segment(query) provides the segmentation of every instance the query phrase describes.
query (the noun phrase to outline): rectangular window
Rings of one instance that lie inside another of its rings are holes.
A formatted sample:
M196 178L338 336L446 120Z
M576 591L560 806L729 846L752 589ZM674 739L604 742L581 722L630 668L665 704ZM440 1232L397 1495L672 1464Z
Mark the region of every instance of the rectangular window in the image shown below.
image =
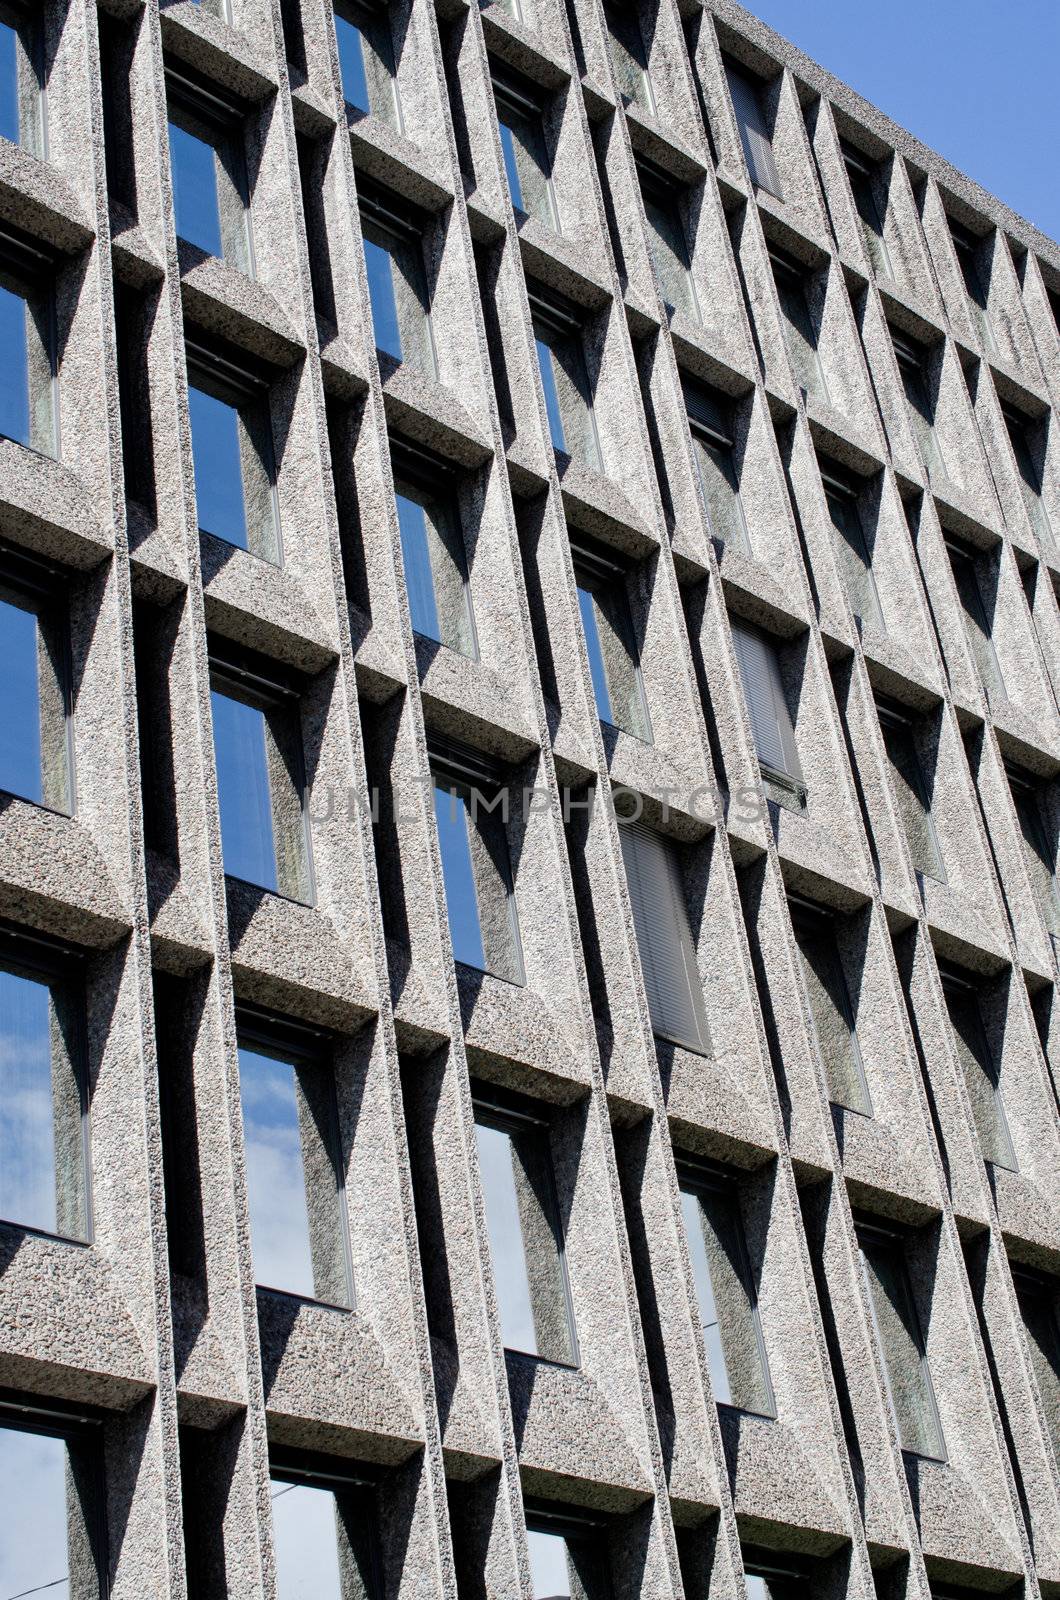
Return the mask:
M638 156L636 161L637 173L648 227L647 242L661 297L669 313L680 311L697 322L701 320L699 304L691 271L691 259L687 226L687 201L681 187L667 173L643 156Z
M611 0L605 0L604 9L612 66L620 95L624 105L633 104L653 117L656 113L655 101L648 69L648 59L636 8L620 5Z
M568 305L540 288L530 287L529 294L535 341L551 439L556 450L581 461L598 472L604 470L593 407L593 397L586 369L582 321Z
M450 465L404 440L391 438L391 453L403 562L413 628L419 634L475 659L477 651L463 534L454 473Z
M776 1414L754 1286L748 1259L738 1189L730 1176L699 1163L678 1158L677 1171L682 1213L715 1402L771 1418Z
M947 880L932 813L931 794L918 748L916 719L904 708L892 702L879 699L877 705L881 729L890 766L896 803L916 871L941 883Z
M374 336L377 349L397 362L407 362L433 379L438 375L430 316L430 305L424 261L424 239L429 220L402 201L363 183L360 192L360 211Z
M50 1600L104 1600L106 1567L103 1510L103 1431L101 1419L87 1413L78 1413L60 1403L29 1397L0 1405L0 1502L4 1509L4 1536L0 1554L0 1594L16 1597L44 1594Z
M812 1584L812 1561L787 1552L761 1547L743 1545L741 1551L748 1600L806 1600L809 1595L819 1592L819 1586Z
M170 156L177 236L211 256L221 257L249 276L254 272L250 217L250 194L247 174L243 110L212 85L190 78L170 64L166 69Z
M301 730L300 685L272 664L219 640L210 640L211 701L225 875L306 904L312 903L312 875Z
M769 246L769 255L784 322L785 341L796 378L804 394L815 394L825 401L829 400L828 389L819 355L818 334L810 308L809 293L809 275L803 265L774 246Z
M0 390L0 435L49 456L56 456L59 450L54 282L54 268L50 257L29 242L9 233L0 225L0 370L4 375Z
M503 1343L507 1349L572 1366L578 1363L573 1318L551 1154L549 1117L545 1109L482 1084L472 1085L476 1141L492 1267Z
M450 934L456 961L519 985L525 982L506 827L509 790L495 766L470 748L450 742L432 741L429 746L435 810Z
M1015 407L1002 401L1001 408L1017 468L1021 490L1029 519L1043 545L1051 552L1056 551L1056 541L1043 497L1043 476L1038 459L1044 457L1044 428ZM1040 436L1034 438L1032 447L1032 434Z
M712 1053L702 985L691 934L682 876L675 844L641 821L619 818L619 834L652 1027L656 1036L703 1055Z
M352 1260L344 1194L342 1142L340 1138L331 1042L321 1031L238 1004L236 1012L240 1091L254 1278L259 1286L345 1309L353 1305Z
M393 36L388 8L384 5L359 4L356 0L335 0L334 18L342 91L347 107L375 116L401 131L401 111L396 75Z
M29 6L0 0L0 136L42 158L46 155L41 68L42 46L38 16Z
M588 1514L527 1500L525 1510L532 1600L610 1600L612 1590L608 1579L604 1527L602 1522Z
M857 1223L858 1240L889 1397L902 1450L934 1460L946 1460L945 1449L920 1320L917 1313L909 1271L907 1240L902 1234L874 1222L862 1221Z
M956 1052L963 1072L982 1153L987 1162L1014 1171L1018 1169L999 1084L997 1065L985 1029L977 991L982 987L982 979L940 961L939 969Z
M733 407L728 398L683 378L682 385L689 427L695 455L703 503L711 536L723 548L733 548L748 556L752 553L749 534L741 498L734 446Z
M935 426L935 406L931 398L926 369L927 353L922 345L898 332L892 327L890 331L895 356L907 401L910 419L928 476L948 476L948 469Z
M1060 1450L1060 1316L1058 1312L1058 1286L1056 1280L1023 1267L1014 1266L1012 1275L1018 1303L1028 1340L1031 1360L1054 1449Z
M272 1535L275 1558L276 1600L375 1600L380 1593L374 1531L375 1515L371 1491L365 1480L358 1478L353 1464L337 1457L333 1462L298 1451L270 1449Z
M947 535L946 544L955 583L964 614L966 634L970 649L989 699L1006 698L1006 689L992 635L991 616L988 612L981 577L981 567L984 557Z
M841 151L861 225L862 238L873 269L878 275L894 280L895 275L885 237L884 222L886 207L878 166L859 150L841 140Z
M855 478L836 463L822 460L819 464L829 515L838 537L835 546L846 590L853 612L860 622L882 633L887 631L872 569L872 559L866 534L861 497L865 482Z
M766 84L729 60L725 60L725 71L748 171L753 184L782 200L784 196L773 150L771 134L763 103Z
M987 285L981 267L983 240L969 229L952 219L948 219L954 250L964 283L973 320L978 331L983 348L989 355L996 356L998 352L989 314Z
M492 60L490 69L504 162L512 204L516 210L532 217L554 231L560 231L560 221L552 177L553 161L546 134L541 100L531 85Z
M628 574L624 565L598 544L571 533L571 547L579 606L599 718L649 744L652 738L629 600Z
M40 937L0 930L0 1220L15 1226L68 1239L86 1241L91 1235L88 1177L88 1098L85 1058L84 986L79 954Z
M1055 938L1060 937L1060 886L1057 881L1055 829L1049 822L1045 786L1032 774L1006 761L1006 773L1024 844L1026 861L1043 918L1050 933Z
M872 1116L872 1105L856 1030L854 1012L839 945L835 918L824 907L793 897L788 902L801 959L803 979L809 1003L810 1015L831 1103L865 1116Z
M220 352L215 341L188 330L186 341L190 422L198 525L200 530L279 565L282 554L272 427L269 375L246 359Z
M69 650L69 616L62 589L53 568L20 551L0 546L0 788L18 797L69 814L73 809L73 753Z
M805 804L806 792L776 644L761 631L747 624L732 620L733 640L763 779L776 788L789 800L793 798L801 806Z

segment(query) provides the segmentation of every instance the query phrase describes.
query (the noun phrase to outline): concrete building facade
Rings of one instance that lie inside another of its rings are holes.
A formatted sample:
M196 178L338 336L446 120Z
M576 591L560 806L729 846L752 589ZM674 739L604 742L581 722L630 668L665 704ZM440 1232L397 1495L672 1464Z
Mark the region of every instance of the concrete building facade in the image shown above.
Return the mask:
M1060 887L1060 249L728 0L400 0L0 1L0 1596L539 1600L917 1600L1060 1594Z

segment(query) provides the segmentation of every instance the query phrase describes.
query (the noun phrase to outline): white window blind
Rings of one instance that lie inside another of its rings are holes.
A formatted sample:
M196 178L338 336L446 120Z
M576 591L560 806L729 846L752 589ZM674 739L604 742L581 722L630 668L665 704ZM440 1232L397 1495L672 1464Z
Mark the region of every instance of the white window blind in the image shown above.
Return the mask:
M762 106L759 89L751 80L731 64L726 64L726 74L747 165L753 182L779 199L783 199L783 191Z
M763 767L802 784L802 773L775 646L758 630L733 622L733 639L750 716L758 756Z
M620 821L619 832L653 1031L656 1035L706 1055L710 1053L710 1036L678 863L671 843L641 821Z

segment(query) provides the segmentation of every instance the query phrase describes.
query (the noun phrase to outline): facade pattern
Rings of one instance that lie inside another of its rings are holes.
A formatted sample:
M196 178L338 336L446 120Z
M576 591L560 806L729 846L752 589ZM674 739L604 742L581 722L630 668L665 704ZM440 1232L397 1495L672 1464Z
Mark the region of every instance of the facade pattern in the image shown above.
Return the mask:
M400 0L0 1L0 1596L605 1600L897 1600L1060 1592L1060 888L1060 249L727 0Z

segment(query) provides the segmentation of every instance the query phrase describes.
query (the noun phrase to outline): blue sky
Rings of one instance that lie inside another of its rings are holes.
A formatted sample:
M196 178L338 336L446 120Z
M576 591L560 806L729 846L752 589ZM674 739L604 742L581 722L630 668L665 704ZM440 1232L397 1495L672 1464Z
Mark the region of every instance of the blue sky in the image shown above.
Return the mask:
M845 0L744 0L749 10L1054 239L1060 239L1060 178L1056 159L1060 146L1060 0Z

